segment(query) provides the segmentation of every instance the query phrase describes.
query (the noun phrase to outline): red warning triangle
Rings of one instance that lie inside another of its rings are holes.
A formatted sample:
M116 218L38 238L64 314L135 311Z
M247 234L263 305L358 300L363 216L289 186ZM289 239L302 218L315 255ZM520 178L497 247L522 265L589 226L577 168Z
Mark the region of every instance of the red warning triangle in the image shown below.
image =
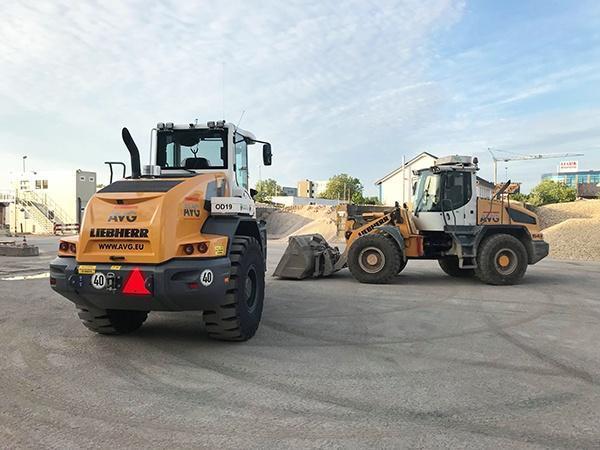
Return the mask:
M124 287L122 293L130 295L149 295L152 293L146 288L145 280L141 271L139 268L134 268L131 273Z

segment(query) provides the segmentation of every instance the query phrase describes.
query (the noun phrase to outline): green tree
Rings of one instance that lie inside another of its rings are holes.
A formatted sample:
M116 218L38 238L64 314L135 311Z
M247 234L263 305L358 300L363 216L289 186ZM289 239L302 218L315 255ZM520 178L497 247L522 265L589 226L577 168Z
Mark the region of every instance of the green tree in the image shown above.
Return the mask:
M382 204L378 197L376 196L372 196L370 197L363 197L362 200L361 204L366 205L380 205Z
M511 194L509 199L525 203L528 202L529 202L529 196L526 194L521 193L517 193L515 194Z
M262 202L270 202L272 197L273 196L277 196L282 194L282 190L280 185L273 179L268 179L264 180L257 181L256 188L257 193L254 197L255 201Z
M334 176L329 179L325 190L319 197L329 199L352 200L353 202L357 199L362 199L363 186L358 178L351 177L347 174L343 173Z
M553 180L544 180L536 186L531 192L528 199L531 203L537 206L553 203L557 203L570 202L576 200L576 189L570 187L562 183L557 182Z

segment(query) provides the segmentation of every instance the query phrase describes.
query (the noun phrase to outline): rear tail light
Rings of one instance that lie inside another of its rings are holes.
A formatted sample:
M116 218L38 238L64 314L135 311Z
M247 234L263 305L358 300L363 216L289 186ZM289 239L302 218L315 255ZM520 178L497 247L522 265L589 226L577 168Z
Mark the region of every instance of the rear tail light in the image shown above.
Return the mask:
M56 278L50 277L49 282L50 280L50 285L53 286L57 285L56 284Z
M65 241L61 241L59 244L59 252L75 254L76 252L76 244L74 243L70 243Z
M194 247L192 244L188 244L184 246L184 252L186 255L190 255L194 253Z
M206 253L208 250L208 243L204 242L200 242L202 243L198 244L197 248L200 253Z

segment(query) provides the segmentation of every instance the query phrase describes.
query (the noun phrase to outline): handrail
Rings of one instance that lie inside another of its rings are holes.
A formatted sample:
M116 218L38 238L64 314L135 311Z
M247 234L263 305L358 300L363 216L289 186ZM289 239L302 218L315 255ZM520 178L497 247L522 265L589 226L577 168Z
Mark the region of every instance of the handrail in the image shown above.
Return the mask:
M69 217L65 210L46 194L43 199L40 195L33 191L24 191L25 198L29 197L28 199L33 202L35 207L51 221L54 223L66 223L69 221Z

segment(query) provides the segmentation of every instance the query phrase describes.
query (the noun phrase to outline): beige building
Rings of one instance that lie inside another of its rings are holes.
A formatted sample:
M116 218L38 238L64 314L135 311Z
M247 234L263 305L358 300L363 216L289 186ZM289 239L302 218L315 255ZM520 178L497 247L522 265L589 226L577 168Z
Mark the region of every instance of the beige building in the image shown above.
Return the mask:
M315 181L306 179L298 182L297 185L297 197L318 198L326 189L328 181Z
M14 233L50 234L54 232L56 227L79 224L83 216L84 209L92 195L96 192L97 180L95 172L78 170L74 171L57 171L29 172L17 175L11 181L11 187L0 192L0 201L2 225Z

